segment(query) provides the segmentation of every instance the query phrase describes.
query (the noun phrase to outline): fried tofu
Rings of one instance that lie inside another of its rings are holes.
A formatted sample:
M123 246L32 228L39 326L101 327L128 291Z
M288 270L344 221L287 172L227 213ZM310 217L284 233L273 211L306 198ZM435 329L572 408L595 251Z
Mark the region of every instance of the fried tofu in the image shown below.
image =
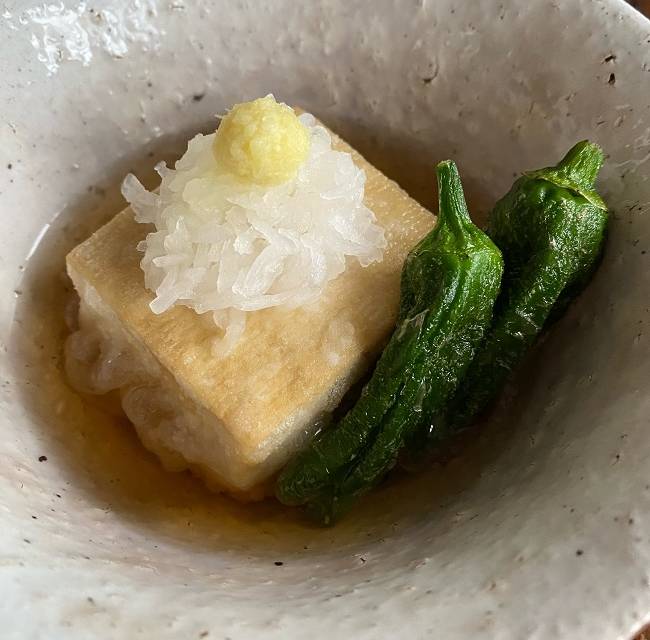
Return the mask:
M120 388L124 409L136 427L142 442L172 470L190 468L202 476L211 487L247 500L263 497L274 475L313 434L324 417L338 405L345 392L374 362L392 332L398 308L401 266L408 252L433 226L436 218L333 133L333 148L352 153L354 162L366 172L365 202L384 229L387 242L383 261L364 267L350 261L344 273L329 284L318 302L298 309L271 308L249 313L244 334L230 355L217 359L211 348L218 331L209 318L179 305L158 316L148 308L153 296L145 287L137 245L152 228L136 223L129 207L67 255L67 269L81 300L80 331L95 335L99 354L89 365L88 378L99 375L97 369L120 361L120 369L112 385Z

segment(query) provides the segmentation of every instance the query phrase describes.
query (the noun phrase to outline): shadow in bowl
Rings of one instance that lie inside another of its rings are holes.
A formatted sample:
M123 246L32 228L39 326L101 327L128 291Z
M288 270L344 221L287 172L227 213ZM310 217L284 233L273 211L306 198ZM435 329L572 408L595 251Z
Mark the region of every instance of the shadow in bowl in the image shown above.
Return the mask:
M438 163L447 159L455 159L457 155L457 141L450 137L440 141L435 155L432 155L424 141L404 137L402 133L383 130L378 134L365 121L338 119L332 123L325 116L323 122L339 133L370 162L397 183L424 207L436 214L438 207L435 168ZM463 166L459 165L464 192L470 213L475 223L482 226L486 223L488 214L495 201L473 177L463 172Z

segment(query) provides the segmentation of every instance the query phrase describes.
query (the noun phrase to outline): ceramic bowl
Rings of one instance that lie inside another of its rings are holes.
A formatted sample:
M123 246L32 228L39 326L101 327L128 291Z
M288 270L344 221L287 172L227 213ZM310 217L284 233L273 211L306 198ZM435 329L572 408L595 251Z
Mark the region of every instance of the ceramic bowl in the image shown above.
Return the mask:
M627 639L650 615L650 435L650 239L649 22L620 0L577 0L552 2L421 0L349 2L124 0L54 4L9 0L0 19L2 44L0 208L0 509L0 619L3 639L171 638L319 638ZM588 289L534 351L493 421L472 439L458 459L416 477L393 477L335 528L321 529L270 503L246 506L212 495L188 475L165 473L108 403L91 403L70 391L60 368L69 294L63 260L66 251L123 206L118 183L130 169L152 185L154 163L177 158L190 134L215 128L215 116L233 103L268 93L316 113L427 206L435 206L433 163L450 156L459 164L473 213L480 219L519 172L554 162L579 138L599 141L609 156L598 186L611 207L612 225L604 263Z

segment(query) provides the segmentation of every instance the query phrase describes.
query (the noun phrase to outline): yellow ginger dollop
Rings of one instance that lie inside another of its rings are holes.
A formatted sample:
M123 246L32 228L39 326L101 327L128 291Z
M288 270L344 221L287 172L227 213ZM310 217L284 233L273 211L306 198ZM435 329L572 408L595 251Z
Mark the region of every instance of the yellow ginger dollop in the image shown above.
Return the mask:
M299 167L307 158L310 141L309 132L289 106L277 102L271 94L265 97L235 105L222 120L215 137L213 145L213 153L221 169L236 176L241 180L263 186L272 186L286 182L295 176Z

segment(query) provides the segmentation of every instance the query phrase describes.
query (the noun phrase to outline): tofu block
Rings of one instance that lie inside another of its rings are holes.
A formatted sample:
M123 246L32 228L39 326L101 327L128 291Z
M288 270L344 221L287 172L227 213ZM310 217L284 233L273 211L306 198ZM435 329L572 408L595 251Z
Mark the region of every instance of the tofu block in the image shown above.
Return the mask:
M363 268L351 260L345 272L329 285L320 299L310 306L291 310L275 308L249 313L245 333L234 350L226 358L214 358L211 348L216 329L209 318L179 305L160 315L153 314L148 306L154 295L145 289L136 246L152 228L135 222L130 208L125 210L67 255L67 270L81 298L79 343L94 335L96 357L87 360L83 378L105 381L95 391L119 387L125 412L135 425L143 443L171 469L190 468L202 476L211 487L245 499L261 498L268 490L273 476L316 431L320 420L336 407L344 393L376 359L393 329L399 302L400 269L408 252L433 226L436 218L333 133L333 148L351 153L355 163L366 171L365 201L385 231L388 244L383 261ZM113 368L107 384L107 368Z

